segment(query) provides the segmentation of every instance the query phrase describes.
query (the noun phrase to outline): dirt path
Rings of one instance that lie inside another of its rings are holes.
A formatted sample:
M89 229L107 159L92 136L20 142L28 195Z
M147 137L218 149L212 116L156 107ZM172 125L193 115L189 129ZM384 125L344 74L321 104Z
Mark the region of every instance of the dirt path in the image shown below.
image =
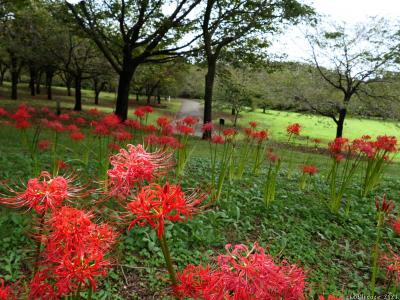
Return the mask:
M196 129L195 135L197 136L201 136L201 128L203 121L203 107L199 102L199 101L188 99L181 99L182 104L180 109L177 115L177 120L181 119L187 116L191 115L191 116L199 118L199 122L196 127L195 129Z

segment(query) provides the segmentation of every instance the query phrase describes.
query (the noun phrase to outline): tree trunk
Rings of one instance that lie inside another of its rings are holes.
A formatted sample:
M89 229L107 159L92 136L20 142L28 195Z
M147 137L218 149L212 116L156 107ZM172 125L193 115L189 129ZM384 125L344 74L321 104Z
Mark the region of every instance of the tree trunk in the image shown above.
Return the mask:
M30 66L29 68L30 78L29 84L30 92L31 96L35 96L36 94L35 85L37 72L35 67L34 66Z
M2 86L4 81L5 74L7 70L6 68L5 68L1 70L0 75L0 86Z
M336 137L342 137L343 135L343 130L345 118L347 113L347 109L345 108L341 108L339 112L339 118L337 122L337 128Z
M150 105L151 98L151 94L148 94L147 97L147 104Z
M234 116L236 115L236 111L234 107L232 107L231 110L231 115Z
M237 126L237 122L239 114L239 110L233 109L235 112L234 116L235 114L234 122L233 126L236 127Z
M157 94L157 102L160 106L161 102L161 96L159 92Z
M262 108L263 110L264 115L266 112L266 108L265 107Z
M75 79L75 105L73 110L76 111L81 111L82 109L82 105L81 88L81 84L82 80L81 76L76 76Z
M130 85L136 69L140 62L133 63L132 58L132 50L128 47L123 50L124 54L123 57L122 70L119 74L119 78L118 89L116 104L115 114L123 121L127 120L129 99Z
M11 90L11 99L16 100L17 100L18 96L17 88L18 84L19 75L18 60L15 55L11 54L11 66L10 70L11 76L11 81L12 85Z
M97 105L98 105L99 101L100 88L99 87L99 81L95 78L93 78L93 84L95 99L94 104Z
M41 85L42 71L39 71L37 75L36 86L36 94L40 94L41 92Z
M136 93L136 102L139 102L139 93Z
M47 98L48 100L52 100L52 83L54 75L54 70L52 69L48 69L50 70L46 70L46 80Z
M205 99L204 108L204 124L212 122L212 104L213 92L214 82L216 70L216 58L213 57L208 60L208 68L207 73L205 76L205 88L204 101ZM203 139L205 139L210 138L211 134L211 132L209 131L205 131L203 135Z

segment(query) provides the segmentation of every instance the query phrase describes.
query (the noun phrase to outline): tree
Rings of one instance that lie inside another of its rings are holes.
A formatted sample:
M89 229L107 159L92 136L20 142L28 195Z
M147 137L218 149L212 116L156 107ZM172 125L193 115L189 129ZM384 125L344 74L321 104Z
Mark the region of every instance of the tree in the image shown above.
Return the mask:
M331 117L337 126L336 137L342 137L343 133L344 122L348 111L349 104L354 95L360 98L366 95L373 97L369 92L368 86L384 81L383 74L394 64L396 51L399 51L399 45L391 45L390 42L394 40L393 35L388 28L390 28L383 20L380 20L369 23L360 24L350 29L343 26L334 25L327 29L308 36L309 43L312 51L312 60L322 79L335 89L341 93L342 97L341 101L336 108L328 112L319 109L314 106L314 110L324 115Z
M201 0L181 0L173 2L167 1L129 0L112 0L108 1L88 0L75 5L64 1L79 25L96 44L119 76L118 91L115 113L124 121L127 117L128 103L130 84L137 68L141 64L150 62L161 63L169 60L171 56L177 56L177 51L187 48L196 38L180 46L176 46L177 41L193 21L188 20L189 13L200 4ZM163 8L168 5L171 11L168 15Z
M204 46L204 54L207 64L207 74L205 75L204 110L204 123L212 122L212 106L213 90L216 72L217 63L223 49L227 47L250 50L245 52L250 54L255 53L255 49L259 47L265 47L269 44L260 38L265 34L278 31L279 25L285 21L293 22L300 17L313 13L310 7L301 4L295 0L232 0L228 1L212 0L207 0L206 5L202 14L202 34ZM243 47L236 47L240 45Z
M230 66L226 66L218 72L218 76L219 80L218 83L219 87L216 99L226 104L230 107L232 111L232 115L234 116L233 125L235 127L237 126L237 122L240 112L242 112L245 107L251 107L253 95L250 82L249 81L249 71L244 66L240 69L236 69Z

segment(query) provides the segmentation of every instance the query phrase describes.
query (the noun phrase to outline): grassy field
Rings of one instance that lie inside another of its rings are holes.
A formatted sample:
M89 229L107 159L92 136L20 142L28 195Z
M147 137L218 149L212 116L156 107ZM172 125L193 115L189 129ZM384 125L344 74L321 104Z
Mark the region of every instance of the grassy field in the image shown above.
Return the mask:
M274 147L283 160L283 167L278 176L276 200L269 208L264 205L262 190L267 171L265 164L260 174L254 174L249 163L241 180L226 180L221 197L215 206L194 217L185 223L167 225L167 235L176 267L180 270L190 263L195 264L212 262L212 256L222 253L226 243L243 243L249 245L257 241L278 259L286 259L304 268L307 273L306 299L311 300L322 294L342 295L346 300L360 294L369 295L371 251L376 235L376 225L375 196L381 196L385 193L400 206L399 195L400 175L398 162L388 166L381 185L372 193L364 197L360 196L361 171L356 173L344 198L353 202L349 215L331 213L328 208L329 188L326 180L331 161L330 156L311 152L295 152L293 156L294 174L290 179L287 175L287 161L290 151L279 143L286 140L285 129L288 124L298 122L304 126L304 134L329 141L334 134L333 122L323 118L292 113L268 111L266 115L258 111L242 115L241 126L246 126L248 121L256 121L271 131L273 139L267 147ZM113 253L114 265L106 279L102 281L92 299L172 299L169 293L168 279L156 233L151 228L135 226L131 231L122 231L119 244ZM32 212L22 212L0 207L0 276L7 281L16 282L22 287L28 283L32 265L33 242L30 238ZM21 146L19 130L9 127L0 127L0 181L12 184L30 179L30 156ZM210 180L209 143L192 137L189 144L193 151L183 176L170 176L169 181L182 184L183 188L207 187ZM96 185L98 167L95 143L88 166L80 164L82 147L72 144L67 134L60 136L59 158L65 160L79 176L82 184ZM349 119L345 132L352 132L352 138L364 134L376 135L381 134L399 135L399 129L393 123L368 120ZM299 189L300 167L305 162L316 164L319 170L308 189ZM400 240L389 226L385 226L382 235L382 250L389 244L396 248L400 247ZM151 119L161 114L175 115L181 102L174 100L165 107L161 107ZM385 270L379 273L377 284L377 295L387 297ZM101 111L112 112L112 94L105 94L101 101ZM51 154L45 151L40 157L41 166L48 171L51 167ZM42 99L32 101L26 94L29 105L54 107L54 102ZM70 108L74 98L64 96L65 90L59 89L56 95L62 96L63 107ZM12 109L21 102L2 98L0 106ZM92 107L89 91L85 91L84 110ZM45 132L43 137L51 138L51 132ZM87 207L89 202L75 204ZM396 208L394 216L399 214L400 210ZM131 143L140 142L138 138Z
M241 114L238 121L238 125L244 127L248 126L248 121L255 121L259 123L261 128L269 128L272 138L281 141L287 141L286 129L287 125L294 123L299 123L303 126L302 135L320 139L325 143L332 140L336 134L336 125L333 120L327 117L307 114L303 114L292 112L275 111L267 110L265 115L261 110L258 109L253 112L245 112ZM365 134L375 137L379 135L393 135L400 138L400 123L396 122L380 120L373 120L348 117L345 122L344 132L344 136L351 139L358 138ZM231 116L225 114L228 118L228 125L232 123Z

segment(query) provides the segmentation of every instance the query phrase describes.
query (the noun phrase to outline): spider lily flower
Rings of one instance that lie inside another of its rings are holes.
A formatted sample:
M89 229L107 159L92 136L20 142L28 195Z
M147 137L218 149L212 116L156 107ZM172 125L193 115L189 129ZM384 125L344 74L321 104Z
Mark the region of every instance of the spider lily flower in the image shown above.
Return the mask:
M72 185L72 181L76 178L72 176L66 177L61 176L53 177L47 172L43 171L38 178L29 179L23 192L19 192L11 188L8 188L11 193L15 194L15 196L9 197L0 197L0 203L14 208L18 208L25 207L29 210L33 209L37 214L42 214L49 210L53 210L61 206L65 200L79 197L82 189Z
M301 127L302 126L298 123L293 123L295 124L291 124L287 126L286 130L289 135L300 135Z
M216 266L196 266L190 265L177 275L179 283L174 288L176 295L182 299L188 297L198 299L275 299L300 300L305 299L304 295L305 283L305 274L303 270L295 265L291 265L286 261L276 263L273 257L265 253L265 250L257 244L251 249L244 245L237 245L233 246L229 244L226 247L227 254L216 257Z
M111 156L109 159L112 168L107 171L108 177L107 183L108 185L108 195L120 198L125 198L130 194L132 189L141 185L145 182L151 182L154 177L165 175L170 167L173 166L172 153L160 152L149 153L140 145L135 146L128 143L127 149L120 149L119 153Z
M159 238L161 238L164 234L165 221L177 222L181 222L185 221L199 210L199 206L208 195L195 192L191 194L185 194L179 185L172 185L167 182L164 186L157 184L153 184L143 187L132 201L127 205L127 209L134 217L128 228L129 231L135 225L143 226L148 225L155 229Z
M10 286L6 286L5 283L5 282L1 277L0 280L0 300L10 300L15 299L14 295L11 293Z
M39 264L40 269L35 275L30 284L30 297L35 299L39 298L58 299L87 289L96 290L98 277L105 276L110 265L110 261L106 257L111 248L116 241L117 235L113 229L106 224L97 225L92 222L93 215L74 208L63 206L59 210L55 211L46 223L46 229L45 248L41 254L42 260Z

